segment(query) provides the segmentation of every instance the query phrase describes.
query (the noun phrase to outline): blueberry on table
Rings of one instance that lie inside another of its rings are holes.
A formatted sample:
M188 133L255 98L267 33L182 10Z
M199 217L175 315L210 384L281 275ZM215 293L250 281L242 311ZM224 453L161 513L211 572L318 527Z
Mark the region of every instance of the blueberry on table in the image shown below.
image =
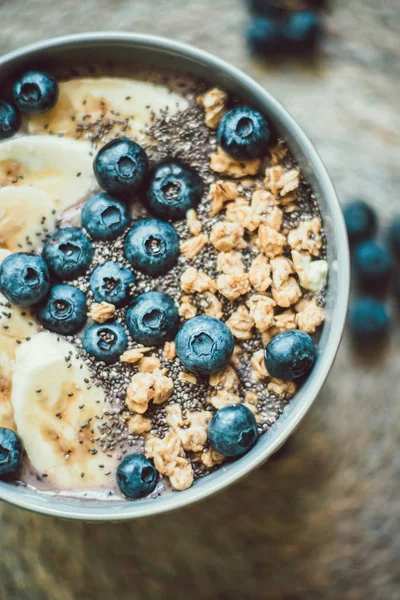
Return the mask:
M247 32L247 43L251 51L257 54L274 57L276 51L280 51L282 48L281 21L273 17L254 18L251 22Z
M213 317L205 316L198 316L187 321L183 324L178 333L175 340L177 354L184 367L189 371L198 374L212 374L217 372L226 366L232 356L234 345L234 338L228 326L220 320Z
M137 342L144 345L159 345L174 338L179 326L179 315L178 310L173 300L165 294L155 291L151 291L142 294L135 298L127 311L126 318L126 323L133 339Z
M3 261L0 268L0 290L9 301L14 304L25 307L32 306L40 301L48 294L50 287L50 277L48 268L46 262L41 256L24 253L14 253L7 256Z
M131 219L129 208L123 203L104 192L102 192L92 196L83 206L81 217L83 226L94 240L107 241L111 241L117 239L129 226Z
M5 101L0 101L0 140L9 138L10 137L17 133L20 127L20 115L17 109L12 105Z
M147 194L147 203L150 210L156 217L166 220L176 220L184 218L188 210L196 207L200 201L202 196L204 187L200 175L193 169L189 166L179 162L175 161L162 164L157 167L152 175Z
M107 302L113 304L117 307L123 306L128 303L132 287L136 279L132 271L119 262L115 262L110 260L101 265L97 266L94 270L90 278L90 288L93 293L94 298L96 302Z
M116 477L119 488L124 495L131 499L138 499L146 496L152 493L156 487L158 480L158 473L152 461L148 460L144 454L132 454L125 457L118 466Z
M272 133L271 126L262 114L248 107L241 107L230 110L226 113L219 124L217 135L219 144L226 153L235 158L241 160L260 158L265 154L272 139Z
M100 149L94 161L94 172L97 180L100 186L109 193L126 199L130 199L132 195L136 192L143 182L148 170L148 158L145 152L141 146L132 140L125 138L113 140Z
M354 270L356 278L361 285L370 288L374 288L375 291L384 290L392 278L394 267L392 258L388 248L381 243L372 240L368 240L357 246L354 252Z
M242 404L232 404L217 411L210 422L208 429L208 437L211 444L214 449L225 457L230 458L238 457L249 451L256 441L258 437L256 421L255 417L252 411Z
M49 294L43 303L38 307L37 314L40 323L49 331L65 335L72 335L78 333L84 326L87 320L87 305L85 293L73 286L66 284L56 284L51 289Z
M6 428L0 427L0 478L14 474L18 471L21 465L23 453L23 447L21 439L14 431Z
M176 231L172 225L156 219L145 219L138 222L130 229L125 238L124 243L124 253L126 258L133 267L139 271L149 276L154 277L164 274L168 271L176 264L179 253L179 237Z
M47 240L43 247L42 256L46 260L51 274L58 279L65 279L69 280L84 274L88 269L92 261L94 255L94 251L90 240L86 234L80 229L75 227L66 227L58 230Z
M267 345L265 349L265 363L268 373L275 378L285 380L293 380L302 377L310 372L316 360L316 348L311 336L302 331L296 330L289 330L281 333L275 336Z
M85 330L83 340L83 346L87 353L94 357L98 360L108 364L116 362L126 349L128 344L128 339L123 326L116 322L110 322L106 324L99 324L95 323L91 325Z
M287 19L282 26L282 37L287 50L291 52L309 51L314 50L320 40L323 30L321 17L316 11L310 10L295 12L290 13Z
M373 298L364 297L355 299L351 304L349 309L348 322L350 330L355 340L361 343L371 343L378 342L385 338L389 332L390 324L390 316L385 304Z
M37 71L29 71L15 82L13 88L14 99L17 106L21 112L31 114L39 114L46 113L56 105L59 94L59 88L56 79L49 73Z
M374 236L377 229L377 217L375 212L372 207L362 200L356 200L349 203L345 206L343 211L349 242L352 244L358 243Z

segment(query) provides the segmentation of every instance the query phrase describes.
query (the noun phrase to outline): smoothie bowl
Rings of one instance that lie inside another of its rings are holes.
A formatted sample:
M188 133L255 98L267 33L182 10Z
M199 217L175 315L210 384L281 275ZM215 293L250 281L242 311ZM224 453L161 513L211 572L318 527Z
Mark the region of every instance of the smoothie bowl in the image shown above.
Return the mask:
M178 508L228 486L262 463L283 444L314 401L330 369L339 344L346 312L349 278L347 241L340 208L326 171L309 141L286 111L251 79L218 59L188 46L149 36L104 33L73 36L40 43L8 55L1 60L0 137L0 381L0 497L16 505L46 514L86 520L123 520Z

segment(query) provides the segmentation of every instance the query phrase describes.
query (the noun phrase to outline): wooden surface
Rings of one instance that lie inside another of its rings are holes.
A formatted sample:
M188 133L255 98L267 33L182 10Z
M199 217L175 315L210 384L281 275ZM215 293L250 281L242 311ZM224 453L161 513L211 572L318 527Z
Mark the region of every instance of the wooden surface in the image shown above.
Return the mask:
M60 521L27 513L4 504L0 506L0 600L47 600L210 599L223 600L241 598L283 600L368 599L393 600L400 599L400 455L398 451L400 414L398 386L400 368L398 327L388 348L376 349L367 358L354 353L346 336L334 368L316 404L294 436L276 458L242 482L211 499L177 513L120 525L93 525ZM157 33L193 43L241 67L280 99L310 135L327 166L343 201L350 195L360 195L373 203L385 223L397 211L400 197L400 9L398 0L338 0L327 20L328 34L320 57L311 64L272 61L267 64L250 61L242 39L247 16L241 0L135 0L26 0L1 0L0 5L1 53L33 41L60 34L107 29Z

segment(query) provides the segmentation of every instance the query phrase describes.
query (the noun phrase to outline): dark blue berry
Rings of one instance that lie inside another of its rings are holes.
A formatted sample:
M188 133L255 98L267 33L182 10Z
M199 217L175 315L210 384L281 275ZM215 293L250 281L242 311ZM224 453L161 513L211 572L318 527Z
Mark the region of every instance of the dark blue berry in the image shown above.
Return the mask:
M90 278L90 288L93 293L96 302L107 302L113 304L117 307L124 306L129 300L131 289L135 281L135 277L133 273L121 263L112 261L108 261L101 265L96 267L93 272Z
M113 198L105 192L101 192L91 197L84 205L82 211L82 225L94 240L109 241L117 239L129 226L131 219L129 208L123 203Z
M351 244L355 244L370 238L375 235L377 228L377 217L375 211L365 202L361 200L355 200L346 205L343 211L348 237Z
M397 258L400 258L400 216L397 216L393 221L390 226L389 231L389 243L391 247Z
M47 240L43 248L42 255L46 261L52 275L60 279L72 279L84 274L88 269L93 259L94 251L90 239L81 229L73 227L66 227L58 230Z
M256 18L251 21L247 34L247 42L250 50L258 54L268 56L270 55L274 56L277 50L282 50L281 21L273 17L265 17L263 18Z
M3 261L0 268L0 287L1 291L8 300L14 304L25 307L31 306L39 302L47 295L50 288L50 277L47 265L42 257L25 253L14 253L7 256Z
M293 380L303 376L310 372L316 359L316 348L312 339L307 333L297 330L293 330L283 332L275 336L267 345L265 349L265 362L268 372L272 377L284 380Z
M23 447L21 439L14 431L6 428L0 427L0 478L14 474L18 471L21 465L23 453Z
M105 145L98 153L94 162L94 172L99 185L105 190L111 194L127 199L131 199L132 195L136 192L141 185L148 171L148 158L145 152L141 146L132 140L125 138L114 140Z
M305 11L292 12L282 27L282 37L287 50L291 52L310 51L314 50L320 39L323 30L321 17L318 13L312 10L303 10Z
M384 290L392 278L394 267L392 258L388 248L381 243L372 240L368 240L357 246L354 252L354 270L356 278L361 285L370 288L375 288L377 291Z
M369 343L378 342L385 338L389 332L390 324L390 316L385 304L372 298L365 297L356 299L352 302L349 309L348 322L350 330L356 341L363 343Z
M32 114L39 114L46 113L56 105L59 94L59 88L56 79L48 73L36 71L29 71L16 81L13 88L14 97L16 104L21 112Z
M130 499L138 499L147 496L153 492L156 487L158 480L158 473L152 461L148 460L144 454L131 454L124 458L118 467L116 476L118 485L122 493Z
M178 310L173 300L166 295L156 291L151 291L142 294L134 299L126 314L126 323L133 339L137 342L144 345L159 345L169 340L173 339L179 327L179 315Z
M64 335L72 335L80 331L85 325L87 318L87 306L85 293L73 286L65 284L57 284L52 287L49 294L45 300L38 308L37 313L40 322L47 330Z
M184 366L190 372L201 374L210 374L215 373L223 368L229 361L232 355L234 346L234 339L230 330L227 325L218 319L207 316L199 316L186 321L180 329L175 339L177 355Z
M147 194L147 200L150 211L156 216L165 220L176 220L184 218L188 210L197 206L201 199L203 192L203 183L201 178L195 170L184 164L176 161L159 165L155 170L151 179Z
M213 448L225 457L232 458L240 456L249 451L256 441L258 436L256 421L253 412L245 406L241 404L232 404L217 411L214 415L208 427L208 437Z
M270 125L261 113L247 107L242 107L230 110L224 116L219 124L217 136L219 145L230 155L235 158L243 160L262 157L265 154L272 139L272 133Z
M14 135L19 130L20 124L20 115L17 109L9 103L4 101L0 101L0 140L8 138Z
M87 353L94 357L98 360L108 364L116 362L126 349L128 344L128 339L123 326L116 322L109 322L104 324L99 324L95 323L89 326L85 331L83 341L83 346Z
M174 227L167 223L156 219L146 219L136 223L129 231L126 236L124 242L124 249L125 257L135 269L147 275L154 277L164 274L168 271L176 264L179 251L179 237Z

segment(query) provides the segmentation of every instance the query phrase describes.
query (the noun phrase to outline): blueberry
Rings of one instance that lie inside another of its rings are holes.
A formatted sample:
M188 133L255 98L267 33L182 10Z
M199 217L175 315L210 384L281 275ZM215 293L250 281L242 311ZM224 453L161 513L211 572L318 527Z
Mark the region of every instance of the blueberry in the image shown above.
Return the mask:
M213 448L225 457L232 458L240 456L249 451L256 441L258 436L256 421L253 412L245 406L241 404L232 404L217 411L210 422L208 429L208 437Z
M14 135L19 130L20 126L20 115L17 109L9 103L4 101L0 101L0 140L8 138Z
M184 164L175 161L159 165L155 170L152 176L147 194L147 200L150 211L156 216L165 220L176 220L184 218L188 210L197 206L201 199L203 192L203 183L201 178L195 170Z
M356 341L363 343L371 343L381 341L389 333L390 323L390 315L385 305L381 302L371 298L365 297L355 299L350 306L349 311L348 320L349 328Z
M155 291L151 291L142 294L134 299L126 314L126 323L133 339L137 342L144 345L159 345L169 340L173 339L179 327L179 314L176 306L173 300L165 294Z
M305 10L291 13L282 28L282 36L287 50L292 52L307 51L314 50L321 37L322 31L322 20L318 13L312 10Z
M41 301L47 294L50 288L50 278L48 268L46 263L42 257L25 253L14 253L7 256L3 261L0 268L0 287L1 291L8 300L14 304L25 307L31 306Z
M272 133L270 125L261 113L247 107L242 107L230 110L224 116L219 124L217 136L219 145L230 155L236 159L243 160L262 157L266 152L268 145L271 141L272 137Z
M367 286L378 290L385 289L392 277L394 268L392 257L387 247L381 243L372 240L368 240L357 246L354 252L354 269L357 280L363 286Z
M365 202L361 200L355 200L346 205L343 211L349 242L352 244L358 243L374 236L377 229L377 217L375 211Z
M393 251L398 258L400 258L400 216L397 216L393 221L390 226L389 231L389 243Z
M148 170L148 158L142 147L132 140L125 138L114 140L105 145L98 153L94 162L94 170L97 181L102 188L111 194L128 198L134 194L143 182Z
M14 98L17 106L22 112L30 114L39 114L46 113L56 105L59 94L59 88L56 79L48 73L36 71L29 71L16 81L13 87Z
M312 339L307 333L297 330L289 330L281 333L275 336L267 345L265 349L265 362L267 370L272 377L284 380L294 380L307 374L312 368L316 359L316 350L315 345Z
M66 227L58 230L47 240L43 248L42 255L46 261L52 275L60 279L72 279L84 274L88 269L93 259L94 251L91 243L88 237L81 229L73 227Z
M21 439L14 431L6 428L0 427L0 478L14 474L18 471L21 465L23 453L23 447Z
M128 344L128 339L123 326L116 322L109 322L104 324L99 324L95 323L89 326L85 331L83 341L83 346L87 353L94 357L98 360L108 364L116 362L126 349Z
M122 263L116 262L110 260L95 268L90 278L90 288L93 293L96 302L108 302L118 307L124 306L128 302L131 289L135 281L135 276L128 268L123 266Z
M132 454L125 457L119 465L117 471L116 476L118 485L122 493L130 499L138 499L147 496L153 492L156 487L158 480L158 473L152 461L148 460L144 454Z
M218 319L207 316L199 316L186 321L180 329L175 339L177 355L184 366L190 372L201 374L212 374L222 369L229 361L233 353L234 343L233 335L227 325Z
M105 192L101 192L91 197L84 205L82 211L82 225L94 240L109 241L117 239L129 226L131 219L130 211L126 205L113 198Z
M72 335L80 331L85 325L87 318L87 306L85 293L73 286L65 284L57 284L52 287L48 296L42 304L38 307L37 314L40 322L47 330L64 335Z
M126 258L135 269L149 276L155 277L164 274L176 264L179 251L179 237L174 227L167 223L156 219L145 219L138 222L130 229L125 238L124 245L124 253Z
M268 55L272 53L274 54L282 49L281 22L277 19L273 17L266 17L262 18L257 18L252 20L247 33L247 42L251 51L261 55Z

